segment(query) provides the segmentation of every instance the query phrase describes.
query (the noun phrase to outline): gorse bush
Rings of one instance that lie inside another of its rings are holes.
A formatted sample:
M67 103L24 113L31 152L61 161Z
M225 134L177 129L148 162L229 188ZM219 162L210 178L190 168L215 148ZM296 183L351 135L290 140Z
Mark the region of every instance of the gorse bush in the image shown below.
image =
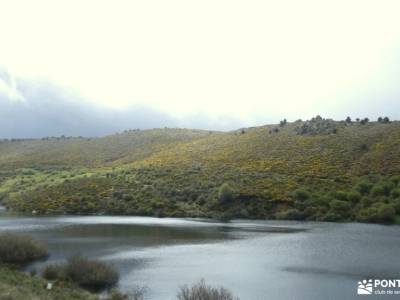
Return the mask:
M45 245L35 240L28 236L17 235L10 233L0 234L0 263L19 265L24 265L32 262L36 260L46 259L48 255L48 251Z
M204 280L202 280L195 284L190 287L186 285L180 288L177 296L177 300L239 300L239 298L234 296L230 291L223 287L215 287L207 285Z

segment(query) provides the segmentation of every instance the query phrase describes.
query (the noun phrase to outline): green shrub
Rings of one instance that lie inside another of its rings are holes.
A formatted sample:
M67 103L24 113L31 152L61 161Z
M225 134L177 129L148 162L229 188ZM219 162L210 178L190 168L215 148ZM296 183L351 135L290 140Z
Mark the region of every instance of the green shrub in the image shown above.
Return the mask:
M12 264L19 265L24 265L33 262L33 261L47 258L48 254L47 248L41 243L35 240L28 236L25 236L8 233L0 234L0 263Z
M177 300L239 300L239 298L233 296L231 292L223 287L213 287L205 284L204 280L202 280L190 287L186 286L181 287L179 291L177 296Z
M400 196L400 188L396 188L392 190L391 193L391 197L394 198L399 198Z
M298 189L293 192L293 197L297 200L301 201L305 201L305 200L309 199L310 195L307 190L302 189Z
M372 188L371 192L372 196L389 196L391 191L392 186L388 183L378 183Z
M234 199L234 192L230 185L226 183L222 184L224 185L221 185L218 191L218 198L220 203L226 203Z
M334 192L334 198L339 200L346 201L348 200L348 194L346 192L342 191L336 191L338 192Z
M391 205L387 204L383 204L378 207L378 222L390 223L394 221L396 213L396 212L395 208Z
M360 201L362 197L360 193L357 191L350 191L347 195L347 199L352 202L355 203Z
M355 188L359 192L363 195L365 195L369 193L373 186L370 182L366 181L362 181L358 183Z
M400 214L400 198L396 198L398 199L395 199L391 202L393 203L393 207L394 207L397 214Z
M368 208L362 209L359 213L357 217L357 220L364 222L379 223L377 222L386 223L390 223L394 221L396 213L394 206L388 204L382 203L377 203L373 206Z
M350 209L351 207L349 203L345 201L339 200L332 200L330 203L330 207L334 212L341 213L347 213Z
M297 209L292 209L294 208L290 209L289 209L276 213L275 217L278 219L283 220L302 220L304 219L304 215Z
M397 185L395 186L399 185L400 181L400 175L395 175L397 176L393 176L390 178L394 185Z

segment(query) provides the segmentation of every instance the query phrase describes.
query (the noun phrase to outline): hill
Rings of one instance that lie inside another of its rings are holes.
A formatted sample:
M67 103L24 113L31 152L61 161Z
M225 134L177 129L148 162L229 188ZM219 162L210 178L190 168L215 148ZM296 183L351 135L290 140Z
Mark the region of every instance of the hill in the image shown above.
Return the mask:
M1 194L8 207L17 210L42 213L96 214L100 213L137 215L264 218L336 221L395 222L400 216L400 122L367 122L335 121L317 117L312 120L242 129L226 133L178 129L163 129L144 131L130 131L123 134L94 139L38 140L0 143Z
M93 167L136 160L145 158L172 145L190 141L208 136L211 132L202 130L173 129L166 128L162 129L142 130L128 130L123 133L99 138L48 137L38 140L3 140L0 144L0 167L4 168L62 166L80 166Z

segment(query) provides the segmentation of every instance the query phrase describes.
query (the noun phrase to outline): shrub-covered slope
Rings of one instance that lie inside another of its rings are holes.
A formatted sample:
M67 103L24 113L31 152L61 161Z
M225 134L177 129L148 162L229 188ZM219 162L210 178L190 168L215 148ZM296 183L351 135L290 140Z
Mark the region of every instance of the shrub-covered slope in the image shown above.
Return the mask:
M353 122L336 122L318 117L306 122L297 122L243 129L226 133L213 133L202 131L182 131L179 139L175 137L178 130L157 130L152 142L118 147L130 143L122 141L135 133L104 138L109 140L116 139L120 142L106 149L114 149L105 155L104 148L95 146L104 141L99 138L78 145L81 150L70 153L71 145L66 146L58 145L53 149L32 154L19 154L18 159L10 160L3 153L10 155L11 151L0 151L3 178L0 191L10 208L41 213L102 213L180 216L240 217L298 219L338 221L395 222L400 212L400 123ZM39 148L49 141L33 141L12 145L20 153L24 153L26 145L32 143ZM10 163L24 167L16 171L10 171ZM53 162L58 168L51 167L43 168L44 162ZM27 169L35 165L42 168Z

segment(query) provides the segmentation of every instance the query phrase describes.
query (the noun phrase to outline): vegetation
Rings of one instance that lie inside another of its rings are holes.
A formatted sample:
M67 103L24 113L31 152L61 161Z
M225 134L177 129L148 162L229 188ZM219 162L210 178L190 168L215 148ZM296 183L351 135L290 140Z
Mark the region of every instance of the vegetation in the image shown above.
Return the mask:
M62 284L55 284L51 290L46 290L47 281L38 277L33 277L27 274L18 271L3 267L0 267L0 299L9 300L68 300L72 299L81 300L98 300L99 298L95 295L89 293L73 286L64 283Z
M308 121L287 122L283 120L280 125L253 127L227 133L178 129L136 130L98 139L73 138L41 140L7 141L0 143L0 200L11 210L40 214L106 214L190 217L237 218L269 218L303 220L379 222L390 223L399 220L400 184L400 123L396 121L373 122L363 119L336 121L318 116Z
M111 266L102 262L81 257L76 256L69 259L67 263L63 265L60 264L56 265L48 265L43 272L43 277L49 280L69 281L83 288L95 291L97 291L114 286L118 282L119 276L118 272Z
M106 296L101 297L97 294L93 294L80 288L73 284L65 281L55 281L51 289L47 289L48 281L42 278L30 275L13 269L3 267L0 267L0 299L9 300L68 300L72 299L77 300L145 300L146 288L135 287L131 293L127 294L122 293L114 289ZM213 287L205 284L203 280L191 287L185 286L180 288L177 295L177 300L237 300L240 298L235 298L228 290L222 287Z
M37 241L33 240L31 237L18 235L10 233L0 234L0 264L9 264L21 266L32 262L36 260L47 258L48 254L47 248L42 244Z
M239 298L233 296L231 292L223 287L214 287L207 285L204 280L202 280L190 287L186 285L180 288L180 290L177 296L177 300L239 300Z

